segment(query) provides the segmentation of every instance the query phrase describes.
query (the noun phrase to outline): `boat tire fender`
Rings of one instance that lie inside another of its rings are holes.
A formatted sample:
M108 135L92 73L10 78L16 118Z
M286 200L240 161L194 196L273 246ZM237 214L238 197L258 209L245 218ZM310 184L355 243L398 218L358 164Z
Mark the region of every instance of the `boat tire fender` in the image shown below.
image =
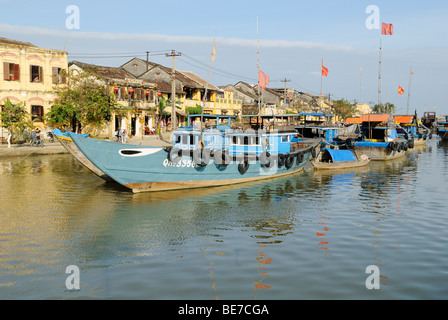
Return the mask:
M311 154L314 159L316 159L317 154L316 147L311 147Z
M287 156L286 154L285 167L288 169L292 167L294 162L294 156L290 154L288 154Z
M242 174L246 173L249 167L249 160L247 156L246 155L241 163L239 163L238 168L238 172L239 170L240 174Z
M408 149L408 143L407 142L403 142L402 149L405 151L409 150Z
M278 157L278 167L280 167L284 165L285 165L285 159L286 161L285 155L281 154L279 154Z
M271 165L271 156L269 152L265 151L263 152L262 152L259 158L261 164L266 167L270 167Z
M228 154L224 151L220 149L218 150L217 150L213 153L213 157L216 164L218 164L222 166L226 166L230 164L230 158Z
M297 164L299 164L303 162L304 158L304 157L303 153L299 152L297 155Z
M171 148L168 152L168 160L173 163L177 163L181 160L182 156L182 150L178 148Z
M206 149L196 148L193 152L193 159L195 164L201 167L204 167L209 163L210 159L210 151Z

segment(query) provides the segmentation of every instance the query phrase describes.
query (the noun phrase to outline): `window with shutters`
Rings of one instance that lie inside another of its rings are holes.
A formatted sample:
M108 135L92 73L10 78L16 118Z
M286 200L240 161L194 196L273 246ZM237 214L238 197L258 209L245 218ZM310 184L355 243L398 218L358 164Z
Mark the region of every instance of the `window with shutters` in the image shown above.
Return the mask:
M52 83L55 84L65 84L66 82L65 70L61 68L57 67L52 67Z
M43 69L41 66L35 65L30 65L30 82L41 83L43 83Z
M4 62L3 64L3 68L4 80L11 81L19 81L20 79L20 68L19 64L10 63L8 62Z
M31 108L31 115L32 121L43 122L43 115L44 117L43 110L43 106L36 105L32 105Z

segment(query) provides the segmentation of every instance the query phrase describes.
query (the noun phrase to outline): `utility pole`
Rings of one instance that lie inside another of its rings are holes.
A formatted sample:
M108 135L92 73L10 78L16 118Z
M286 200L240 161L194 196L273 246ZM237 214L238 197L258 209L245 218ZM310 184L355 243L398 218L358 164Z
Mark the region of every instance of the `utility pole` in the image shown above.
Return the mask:
M283 80L281 81L285 83L284 88L285 103L286 105L287 91L286 84L287 82L291 82L291 80L287 80L286 78ZM289 106L289 103L288 104Z
M146 71L148 71L149 67L149 51L146 51Z
M177 128L177 119L175 105L176 100L175 93L175 57L177 56L181 56L181 53L176 53L175 50L172 50L171 53L164 54L168 57L172 56L172 97L171 95L172 106L171 125L173 130Z

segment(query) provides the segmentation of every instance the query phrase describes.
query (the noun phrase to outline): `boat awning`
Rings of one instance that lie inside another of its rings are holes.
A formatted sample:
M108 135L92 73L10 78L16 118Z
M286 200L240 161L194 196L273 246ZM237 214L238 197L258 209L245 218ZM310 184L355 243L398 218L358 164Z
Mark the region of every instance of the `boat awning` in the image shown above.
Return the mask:
M395 116L395 119L397 123L403 124L407 124L411 123L414 117L415 116L411 116L407 115L408 116Z
M360 117L348 117L347 119L346 117L345 123L348 124L361 124L362 122Z
M340 149L338 150L326 148L322 148L320 152L328 152L333 160L333 162L353 161L357 161L356 160L354 153L350 150L342 150Z
M361 115L361 122L388 122L390 118L390 115L388 114L367 114L365 115Z

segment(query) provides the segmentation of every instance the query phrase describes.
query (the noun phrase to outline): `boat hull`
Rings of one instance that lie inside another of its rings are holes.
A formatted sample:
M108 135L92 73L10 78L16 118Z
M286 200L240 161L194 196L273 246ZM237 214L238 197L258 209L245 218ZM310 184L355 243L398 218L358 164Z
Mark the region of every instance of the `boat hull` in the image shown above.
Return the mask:
M316 170L335 170L346 169L362 167L369 165L370 159L367 160L351 161L335 162L331 163L321 162L314 160L311 161L311 162Z
M102 179L109 182L113 181L113 179L112 179L99 169L86 157L84 155L79 149L73 141L72 139L67 137L55 134L58 140L69 153L71 154L79 161L88 169Z
M398 151L391 150L386 147L364 146L356 146L355 148L356 152L360 155L364 155L368 156L371 160L372 161L385 161L399 158L404 156L406 152L406 151L402 150Z
M208 164L204 166L196 165L194 159L189 155L183 155L179 161L173 162L168 159L168 150L163 148L128 145L88 138L70 136L79 149L96 167L118 183L130 189L135 193L210 187L235 184L279 177L292 174L301 171L311 155L311 146L300 152L303 157L296 157L289 169L285 165L278 167L275 159L271 168L264 167L258 159L233 160L227 165L221 165L210 159Z

